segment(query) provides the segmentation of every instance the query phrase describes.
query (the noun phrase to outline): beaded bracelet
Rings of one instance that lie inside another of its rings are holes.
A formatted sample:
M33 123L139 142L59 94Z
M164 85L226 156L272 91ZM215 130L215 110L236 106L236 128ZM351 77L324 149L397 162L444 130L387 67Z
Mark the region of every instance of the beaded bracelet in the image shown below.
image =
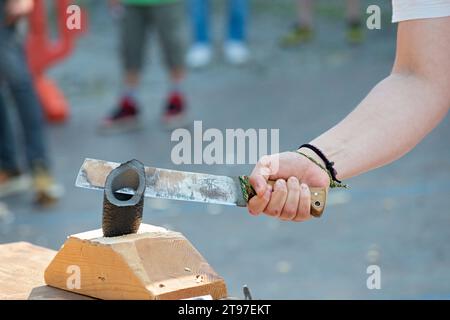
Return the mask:
M305 157L325 171L328 175L330 179L330 188L349 188L349 186L336 179L336 172L333 166L335 164L331 162L330 162L325 158L327 160L323 161L327 164L328 163L327 167L325 167L313 158L303 153L298 150L295 151L295 152ZM306 147L304 145L298 149ZM321 156L318 153L319 157Z

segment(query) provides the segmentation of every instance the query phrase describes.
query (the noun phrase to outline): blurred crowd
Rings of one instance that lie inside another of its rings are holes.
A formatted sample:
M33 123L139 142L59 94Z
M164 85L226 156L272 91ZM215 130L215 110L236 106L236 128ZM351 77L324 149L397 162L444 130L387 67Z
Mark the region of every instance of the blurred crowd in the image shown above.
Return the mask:
M98 130L100 134L110 134L139 129L143 126L140 116L142 105L139 99L139 89L146 53L148 32L156 33L169 79L167 95L162 107L161 120L169 130L186 125L187 103L184 90L184 82L187 68L205 68L212 62L214 53L210 31L211 19L211 2L207 0L110 0L109 4L112 14L120 17L119 50L120 62L123 72L121 89L118 95L117 102L99 123ZM35 203L40 206L47 206L55 203L62 194L62 190L52 176L45 132L45 119L40 101L33 84L33 77L28 67L24 41L24 37L20 37L18 31L20 23L33 9L34 0L0 0L0 199L32 188L35 193ZM226 18L227 27L223 45L223 56L226 62L232 65L242 65L251 60L251 51L248 42L248 20L251 13L248 0L227 0ZM314 0L292 0L293 10L297 13L291 27L278 39L281 47L298 46L312 40L314 36ZM364 40L359 0L342 1L346 6L347 41L351 44L357 44ZM191 26L191 43L188 47L183 31L186 16ZM20 163L19 151L24 151L25 164ZM20 128L22 139L16 139L16 128ZM12 108L16 111L16 117L10 117Z

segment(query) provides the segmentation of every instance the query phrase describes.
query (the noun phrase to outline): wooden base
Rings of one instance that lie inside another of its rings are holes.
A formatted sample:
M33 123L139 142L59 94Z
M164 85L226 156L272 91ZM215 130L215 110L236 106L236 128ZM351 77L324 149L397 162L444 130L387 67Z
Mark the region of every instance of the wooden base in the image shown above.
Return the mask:
M219 276L214 271L200 254L182 234L158 227L142 224L138 233L114 238L103 238L101 229L70 236L45 271L45 281L48 285L84 295L102 299L163 299L167 300L184 299L200 296L210 295L215 299L227 298L227 292L224 280Z
M17 242L19 243L0 244L0 300L75 300L90 299L87 297L47 286L44 284L44 271L57 252L52 250L37 246L24 242Z

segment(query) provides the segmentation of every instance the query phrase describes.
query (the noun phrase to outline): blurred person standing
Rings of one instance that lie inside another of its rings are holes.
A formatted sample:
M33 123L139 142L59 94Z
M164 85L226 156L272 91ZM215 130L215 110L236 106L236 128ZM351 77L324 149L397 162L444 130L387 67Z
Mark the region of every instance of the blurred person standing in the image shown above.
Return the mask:
M288 47L295 46L309 41L313 38L314 34L313 20L314 0L297 0L297 20L292 28L281 40L281 46ZM360 0L346 0L346 10L347 30L346 35L347 41L351 44L358 44L362 42L364 37L362 27L360 7Z
M28 168L31 172L32 180L32 185L36 193L35 198L37 205L48 205L54 203L59 196L60 190L55 183L49 170L49 164L44 127L45 126L41 106L33 86L32 78L28 67L23 42L17 31L18 22L25 16L33 10L34 0L0 0L0 197L4 197L27 190L30 185L30 181L21 171L18 163L16 146L14 142L15 135L14 130L15 125L11 122L5 97L5 90L9 89L12 99L16 106L18 118L23 133L24 147Z
M189 8L191 19L193 38L193 43L187 55L187 62L190 67L195 68L203 67L209 64L212 58L212 54L209 19L209 0L188 0ZM223 48L225 59L231 64L239 65L247 62L249 58L249 51L246 44L246 28L248 12L248 0L228 0L228 29L226 37L226 41Z
M110 5L114 13L121 12L120 17L120 56L123 69L123 85L118 104L109 115L102 120L99 129L101 133L115 133L139 129L142 125L139 114L141 108L138 102L137 93L144 64L148 29L153 29L157 35L162 49L170 80L170 86L162 116L163 123L169 130L183 125L186 119L186 104L182 88L182 84L185 77L184 54L184 39L182 33L184 12L182 2L178 0L110 0Z

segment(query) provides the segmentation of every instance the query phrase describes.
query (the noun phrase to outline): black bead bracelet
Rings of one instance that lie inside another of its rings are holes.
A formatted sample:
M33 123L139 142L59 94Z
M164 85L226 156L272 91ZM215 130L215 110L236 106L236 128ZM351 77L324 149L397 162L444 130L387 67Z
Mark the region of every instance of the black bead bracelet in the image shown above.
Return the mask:
M337 179L337 173L334 167L334 162L329 161L327 157L325 156L321 150L314 146L310 144L303 144L303 145L298 148L298 149L305 148L312 150L315 154L317 154L325 164L325 167L327 171L328 171L330 175L332 180L340 184L342 183L341 181Z

